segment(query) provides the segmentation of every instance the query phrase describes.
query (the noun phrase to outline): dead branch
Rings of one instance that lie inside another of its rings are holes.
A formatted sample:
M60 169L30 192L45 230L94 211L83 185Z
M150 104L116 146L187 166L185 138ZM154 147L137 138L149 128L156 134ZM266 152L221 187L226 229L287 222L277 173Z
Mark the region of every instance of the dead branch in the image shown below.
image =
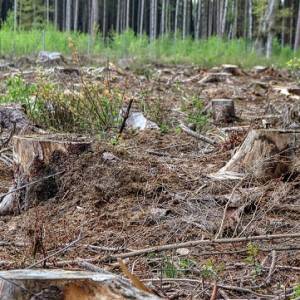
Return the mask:
M272 252L272 259L269 271L266 279L266 283L267 285L270 284L272 275L274 272L276 264L276 252L274 249Z
M5 198L6 196L21 190L30 186L35 185L35 184L43 181L50 178L63 174L66 171L61 171L47 176L46 176L38 180L34 181L22 186L15 189L13 189L6 193L1 195L0 198L0 200L3 200L4 196Z
M200 140L213 146L216 146L217 142L211 139L196 132L190 129L183 124L180 124L180 127L184 132L193 137Z
M219 244L224 244L237 243L255 241L266 241L291 238L297 239L295 238L300 238L300 233L292 233L290 234L285 234L265 235L245 237L235 238L207 240L198 240L180 243L170 244L159 246L151 247L130 252L111 256L110 259L127 258L150 253L155 252L160 252L164 251L190 247Z
M128 119L130 112L134 99L132 98L129 103L125 114L123 118L123 119L119 132L119 134L120 136L125 128L127 119Z

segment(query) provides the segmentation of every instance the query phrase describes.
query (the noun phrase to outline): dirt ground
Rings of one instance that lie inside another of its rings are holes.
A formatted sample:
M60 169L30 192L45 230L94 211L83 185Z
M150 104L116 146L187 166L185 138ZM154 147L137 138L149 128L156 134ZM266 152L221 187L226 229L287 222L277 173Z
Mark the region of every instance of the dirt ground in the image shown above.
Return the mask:
M224 221L221 238L234 238L264 235L299 233L300 223L299 177L296 173L292 179L276 178L263 182L252 180L245 181L212 179L210 176L226 164L251 128L262 128L264 119L273 129L282 126L282 116L287 107L298 108L300 96L287 90L297 84L287 71L269 68L262 72L250 70L220 76L217 80L202 81L208 74L223 73L222 67L206 70L190 66L149 66L147 75L131 70L121 70L116 67L110 70L112 85L126 89L127 98L136 97L134 109L140 109L141 95L145 95L142 100L152 106L148 116L153 122L164 117L172 126L166 130L125 131L117 145L96 139L91 151L79 155L74 155L58 163L57 168L65 173L58 178L59 192L55 197L19 215L0 217L0 265L2 269L22 268L33 266L51 268L80 269L78 261L85 260L115 273L120 273L119 267L113 255L154 246L197 240L214 239ZM286 238L275 240L206 245L135 256L125 260L130 271L148 284L157 293L167 299L290 299L294 287L299 284L300 264L300 238ZM186 115L181 109L183 101L187 101L195 95L203 99L205 107L214 98L229 98L234 100L238 119L231 125L215 126L210 118L205 135L217 141L216 147L207 144L178 129L180 122L186 122ZM13 170L1 162L0 167L0 192L5 193L9 188L13 179ZM62 80L70 86L80 81L74 75L71 81L69 76L48 68L45 72L52 81ZM98 67L84 68L85 75L96 80L103 80L103 75ZM37 70L33 68L21 75L28 81L34 81ZM239 206L226 207L228 199L236 196ZM241 130L233 130L226 134L222 127L245 127ZM215 284L218 284L218 297L210 298ZM6 78L15 71L0 72L0 78ZM45 262L37 263L45 257L49 257ZM71 247L67 245L77 240Z

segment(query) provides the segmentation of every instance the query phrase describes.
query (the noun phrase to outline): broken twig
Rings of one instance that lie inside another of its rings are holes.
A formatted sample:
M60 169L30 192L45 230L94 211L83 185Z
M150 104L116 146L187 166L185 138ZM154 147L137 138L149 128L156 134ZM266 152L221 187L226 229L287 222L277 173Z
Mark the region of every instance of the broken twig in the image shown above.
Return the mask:
M184 125L182 124L180 124L180 128L186 133L191 136L200 140L213 146L216 146L217 142L211 139L196 132L190 129Z

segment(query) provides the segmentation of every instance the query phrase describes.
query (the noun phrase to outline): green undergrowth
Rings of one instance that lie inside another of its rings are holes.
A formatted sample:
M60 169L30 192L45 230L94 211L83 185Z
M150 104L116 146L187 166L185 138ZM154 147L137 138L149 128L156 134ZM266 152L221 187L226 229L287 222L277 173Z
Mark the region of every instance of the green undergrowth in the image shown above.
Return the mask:
M171 36L162 37L151 43L150 44L147 36L136 36L131 30L122 34L113 34L105 40L99 35L92 37L84 33L72 32L61 32L49 27L44 30L38 29L33 29L29 31L19 31L15 32L4 26L0 31L0 55L10 55L14 56L31 55L37 54L40 50L57 51L67 55L72 54L67 43L70 37L79 53L83 55L98 56L112 60L117 60L123 58L132 58L139 63L147 63L151 62L173 64L193 64L205 67L215 66L221 64L236 64L246 68L256 65L274 65L280 67L286 66L287 62L294 57L300 57L300 53L295 54L290 47L286 47L282 48L277 41L274 41L273 50L273 55L270 59L266 59L264 55L258 55L250 42L242 39L226 40L217 37L213 37L207 40L196 41L191 38L183 39L175 39Z
M106 84L96 84L85 81L83 85L77 90L63 90L58 85L47 82L45 79L41 78L35 83L27 83L17 75L7 80L6 85L6 93L0 97L0 103L17 103L22 105L33 122L43 128L54 131L60 132L61 131L65 132L88 133L101 136L117 133L121 121L120 112L123 103L124 93L116 89L112 89Z

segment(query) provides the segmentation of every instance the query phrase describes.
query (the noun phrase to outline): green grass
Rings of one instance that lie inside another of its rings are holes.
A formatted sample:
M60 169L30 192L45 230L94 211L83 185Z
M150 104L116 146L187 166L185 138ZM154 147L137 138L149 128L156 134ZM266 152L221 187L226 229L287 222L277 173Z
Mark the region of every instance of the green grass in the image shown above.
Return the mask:
M118 35L114 34L108 41L104 42L101 36L97 36L90 38L87 34L81 33L70 33L57 31L52 27L47 28L45 31L34 29L30 31L21 31L15 32L5 27L0 32L0 55L10 55L15 56L30 55L34 55L43 50L60 52L69 56L71 51L68 46L68 38L71 37L79 53L83 55L89 54L113 60L129 57L133 58L140 63L158 62L172 64L193 64L205 67L209 67L225 63L230 64L236 64L246 68L256 65L274 65L280 67L284 67L289 60L296 56L300 58L300 53L295 54L290 47L281 48L278 42L274 40L274 52L272 57L267 60L264 56L256 54L251 44L245 40L240 39L228 41L215 37L205 40L195 41L189 38L184 40L180 39L175 40L171 36L158 39L150 44L146 36L139 37L134 35L131 31Z

